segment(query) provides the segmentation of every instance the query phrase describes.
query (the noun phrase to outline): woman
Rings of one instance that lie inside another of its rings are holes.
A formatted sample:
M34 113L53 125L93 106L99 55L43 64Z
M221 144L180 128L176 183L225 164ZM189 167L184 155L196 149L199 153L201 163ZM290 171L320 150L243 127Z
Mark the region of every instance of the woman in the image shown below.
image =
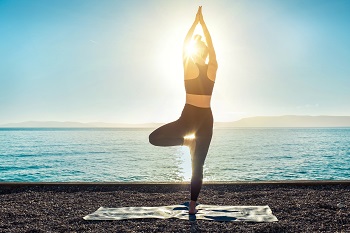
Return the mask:
M210 35L202 15L202 7L199 7L195 20L188 32L185 39L183 49L184 80L186 92L186 103L179 119L175 121L160 127L150 134L149 139L150 143L156 146L171 146L184 145L190 148L192 164L191 191L191 200L189 206L189 214L197 214L196 203L202 186L203 172L203 166L208 151L212 136L213 122L213 118L210 103L218 66L215 52ZM202 26L207 45L201 40L201 36L197 35L192 39L195 28L198 23ZM188 47L193 44L192 52L189 52ZM193 135L193 137L185 137L189 135ZM209 58L206 64L207 57Z

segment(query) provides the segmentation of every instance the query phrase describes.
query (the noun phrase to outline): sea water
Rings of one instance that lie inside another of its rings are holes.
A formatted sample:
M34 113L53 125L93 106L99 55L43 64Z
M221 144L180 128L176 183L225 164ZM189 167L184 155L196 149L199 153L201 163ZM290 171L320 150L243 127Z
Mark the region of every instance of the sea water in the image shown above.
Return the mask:
M149 128L135 129L125 129L121 128L109 129L42 129L38 128L26 129L9 129L1 128L0 133L0 181L5 182L16 181L27 182L108 181L120 181L124 182L143 181L154 181L177 182L190 180L191 174L191 160L188 148L179 146L173 147L155 147L148 143L148 135L154 130ZM350 178L350 128L216 128L204 167L204 181L243 181L278 180L345 180Z

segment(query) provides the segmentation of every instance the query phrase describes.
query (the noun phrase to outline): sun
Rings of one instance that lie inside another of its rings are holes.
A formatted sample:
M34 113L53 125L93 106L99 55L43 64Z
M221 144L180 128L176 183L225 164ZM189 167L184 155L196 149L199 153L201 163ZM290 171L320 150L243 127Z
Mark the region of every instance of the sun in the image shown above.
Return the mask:
M191 40L187 46L186 47L186 56L189 57L193 57L193 56L198 54L199 51L194 40Z

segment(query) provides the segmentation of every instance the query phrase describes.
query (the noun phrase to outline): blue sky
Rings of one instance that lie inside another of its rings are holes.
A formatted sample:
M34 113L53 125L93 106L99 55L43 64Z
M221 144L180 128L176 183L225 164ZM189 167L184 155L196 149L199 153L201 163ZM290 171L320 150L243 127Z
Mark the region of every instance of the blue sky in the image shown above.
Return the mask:
M177 119L185 102L181 54L183 40L193 20L198 6L203 4L203 14L213 39L219 65L212 101L215 121L230 121L249 116L300 115L350 115L350 13L350 1L344 0L226 0L132 1L102 0L98 1L80 0L30 0L18 0L14 1L0 0L0 124L34 120L41 121L120 122L129 123L164 122Z

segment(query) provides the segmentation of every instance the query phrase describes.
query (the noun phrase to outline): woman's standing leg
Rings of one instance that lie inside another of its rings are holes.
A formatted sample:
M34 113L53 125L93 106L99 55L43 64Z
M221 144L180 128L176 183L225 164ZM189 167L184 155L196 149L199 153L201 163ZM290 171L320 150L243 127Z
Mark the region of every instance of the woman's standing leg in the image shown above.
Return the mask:
M210 136L200 137L200 136L196 138L196 146L194 152L192 156L192 168L191 189L191 201L192 201L196 202L198 198L202 185L203 175L203 168L204 164L209 148L209 147L211 140L211 134Z
M198 129L196 133L196 144L195 148L191 154L192 164L191 192L191 198L189 212L191 214L197 213L196 206L196 202L198 198L202 186L203 176L203 168L206 157L208 152L212 137L213 131L213 117L210 109L201 113L202 119Z

